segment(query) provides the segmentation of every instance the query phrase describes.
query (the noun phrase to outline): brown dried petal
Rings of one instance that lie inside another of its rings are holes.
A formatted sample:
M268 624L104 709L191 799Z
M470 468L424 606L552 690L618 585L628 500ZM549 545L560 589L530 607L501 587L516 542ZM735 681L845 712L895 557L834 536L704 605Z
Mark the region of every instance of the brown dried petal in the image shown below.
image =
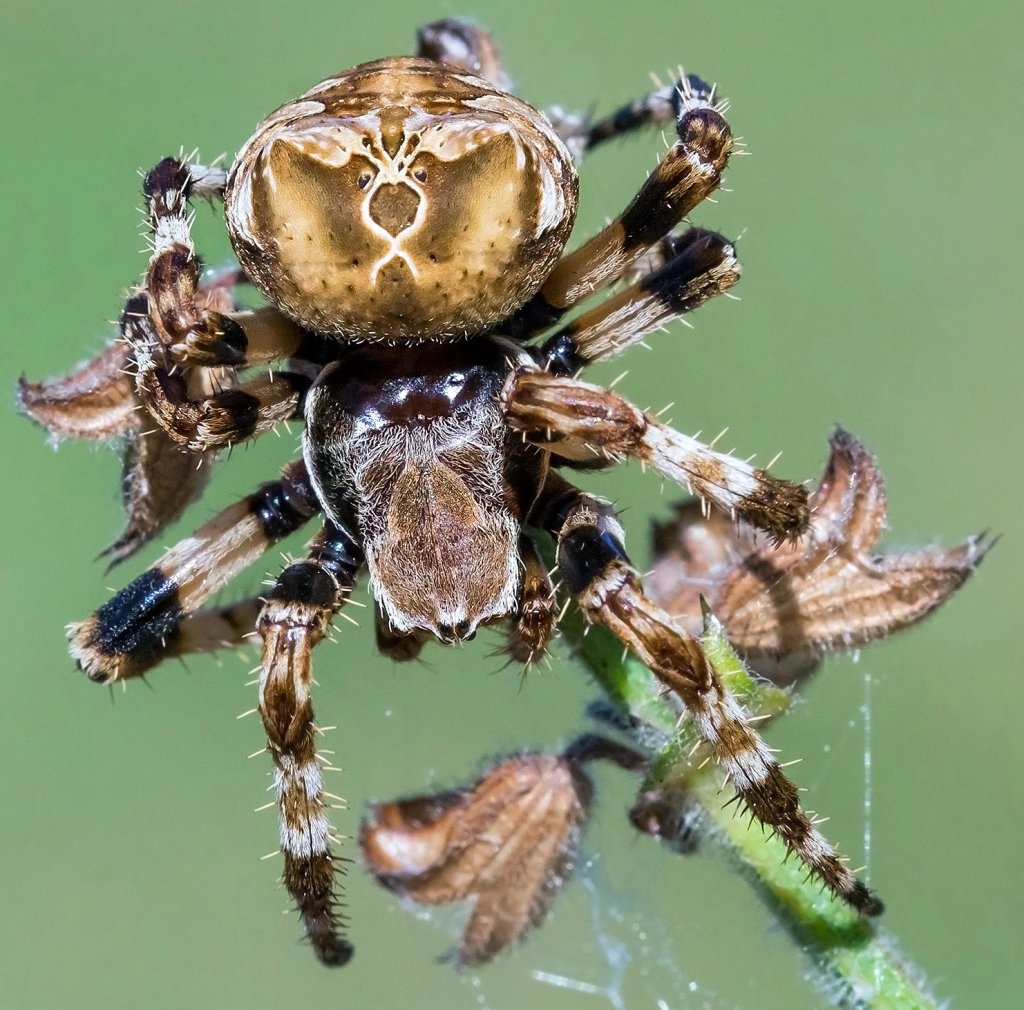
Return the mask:
M833 649L853 648L912 625L945 601L967 579L988 548L981 536L949 550L927 549L899 554L870 554L885 527L887 502L883 483L875 459L855 438L839 429L832 438L830 463L812 502L811 531L805 541L778 551L763 548L747 556L722 582L710 600L736 648L751 658L816 654Z
M830 457L820 482L810 499L811 519L806 543L793 545L794 554L810 557L809 549L814 546L843 548L848 555L863 555L874 548L886 527L887 497L883 479L875 458L855 437L838 427L830 439Z
M105 439L125 435L138 425L133 377L126 372L129 358L129 348L123 341L115 340L93 359L82 364L67 376L41 383L31 383L21 376L16 393L18 409L48 430L54 442L66 437Z
M722 523L700 524L692 507L680 508L676 521L658 529L659 557L651 583L652 595L674 613L686 612L684 620L697 621L694 597L703 594L725 626L731 643L764 675L796 677L812 669L823 652L862 645L916 623L947 599L968 578L991 544L979 535L954 548L876 555L871 553L885 528L887 503L884 485L875 458L850 434L838 428L831 440L831 455L823 478L811 498L811 520L807 535L793 544L751 546L749 530L724 528Z
M124 444L121 493L125 514L125 525L118 539L102 552L101 556L109 558L111 567L125 560L181 514L203 491L213 470L212 459L184 452L162 429L156 428L147 432L130 436Z
M582 765L592 760L607 760L629 771L647 770L648 756L633 748L592 733L576 739L560 756L525 754L506 758L469 788L374 805L361 828L360 842L365 860L379 882L399 895L419 903L436 904L473 899L473 909L455 960L459 966L485 962L516 942L541 921L570 874L592 798L592 784Z
M119 538L100 555L109 558L111 568L133 554L183 513L186 507L199 497L211 476L217 454L215 450L203 453L188 453L154 423L150 422L148 430L129 434L124 443L122 455L123 466L121 496L125 514L125 525ZM187 375L187 387L190 398L208 396L232 386L235 380L232 370L224 368L194 368ZM213 288L205 293L207 300L215 300L219 289ZM148 420L146 413L139 410L135 416Z
M438 904L473 898L473 908L455 959L461 965L484 963L520 939L543 918L570 873L593 789L577 763L563 756L528 754L507 758L468 789L375 805L361 828L360 842L367 864L380 883L402 896L419 903Z
M706 510L699 499L693 498L675 505L673 519L653 525L652 536L655 560L651 571L644 581L649 595L664 609L670 612L680 625L693 635L699 634L701 626L701 597L708 598L739 559L754 548L753 534L742 524L736 524L721 510Z

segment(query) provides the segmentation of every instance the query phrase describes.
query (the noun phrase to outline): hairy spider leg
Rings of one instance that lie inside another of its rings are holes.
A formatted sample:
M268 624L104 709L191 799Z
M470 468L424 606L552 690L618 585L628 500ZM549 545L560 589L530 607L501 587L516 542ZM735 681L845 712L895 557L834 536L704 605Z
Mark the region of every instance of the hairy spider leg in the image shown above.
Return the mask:
M120 324L124 340L131 346L136 370L136 389L139 397L153 419L170 438L190 452L199 453L236 444L269 431L279 422L298 416L300 401L312 380L308 374L289 371L264 372L229 389L198 397L191 396L186 372L165 367L163 351L152 330L146 295L141 294L129 299L122 314ZM282 321L289 332L295 327L276 311L263 317L262 322Z
M29 382L23 375L18 382L15 399L18 409L47 430L55 441L66 438L107 439L132 436L140 427L140 418L131 369L131 347L121 334L125 324L122 319L118 333L97 355L77 366L67 375L37 383ZM203 306L221 311L232 311L236 308L235 288L246 281L237 265L205 274L197 291L197 299ZM197 390L213 382L224 383L228 376L227 369L203 369L192 372ZM135 292L128 299L122 312L138 317L148 317L148 300L144 292Z
M601 143L616 139L636 130L678 121L688 108L698 104L712 106L715 90L696 74L687 74L666 86L653 89L650 93L623 105L606 117L592 122L582 121L578 131L573 137L565 138L570 144L573 140L580 145L584 153L588 153Z
M228 507L170 550L154 565L108 601L88 619L68 626L71 655L92 680L106 682L137 676L166 658L194 650L217 627L229 636L243 613L222 608L219 623L208 610L197 625L189 626L184 619L271 546L302 526L321 509L302 460L287 465L278 481L267 483L251 495Z
M483 79L501 90L511 92L512 88L499 48L489 32L463 19L443 19L423 26L417 31L418 56L435 60L455 69L465 71Z
M259 686L259 710L267 733L268 747L275 767L275 789L280 815L280 845L284 860L284 882L297 907L315 952L322 963L336 967L345 964L353 954L352 946L341 934L342 920L335 891L335 876L342 864L329 849L334 830L329 821L321 767L314 744L317 731L311 699L311 651L325 635L333 615L342 607L364 560L351 532L328 523L312 544L308 557L286 568L268 594L257 623L263 642L262 671Z
M680 254L704 229L685 228L678 231L669 233L649 248L640 258L635 261L621 279L628 284L632 284L659 270Z
M656 88L646 95L626 103L609 115L596 121L585 115L566 114L560 110L551 110L547 114L559 136L573 152L577 160L600 144L623 136L636 130L677 120L687 102L701 101L711 104L714 89L696 75L688 74L666 86ZM514 91L499 48L491 33L465 19L449 18L423 25L417 32L417 56L431 59L482 78L503 91Z
M698 733L724 771L745 809L779 836L786 846L828 889L862 913L875 916L883 910L882 902L850 871L830 843L818 832L800 805L798 790L786 777L740 705L706 660L698 641L684 632L644 594L639 575L624 552L622 529L609 505L584 493L551 472L540 499L535 523L557 539L557 562L561 576L589 622L604 625L684 702Z
M260 329L249 313L223 313L197 303L201 269L191 236L192 217L188 202L193 196L223 199L227 176L225 170L190 164L180 159L169 157L163 159L144 176L143 190L153 245L144 288L150 294L147 306L154 334L176 363L209 366L225 365L239 366L254 358L252 330ZM286 357L289 352L285 349L278 357ZM291 335L298 342L296 329Z
M114 566L133 554L179 516L202 493L215 466L215 453L187 453L159 427L153 424L150 413L140 409L132 347L119 333L100 353L65 376L40 383L19 382L16 399L21 410L48 431L54 443L64 438L119 439L122 461L121 495L126 522L118 539L101 553ZM196 299L204 307L225 313L236 310L235 288L246 281L238 266L204 273ZM184 375L189 398L202 398L235 386L233 369L219 368L189 368ZM142 292L131 296L126 311L138 316L147 315L147 298Z
M802 485L783 480L732 455L722 453L660 422L611 390L563 376L522 368L512 376L501 397L507 422L537 444L561 458L586 464L631 457L651 465L660 473L711 502L729 514L769 533L777 541L796 537L808 529L808 493Z
M512 660L525 665L533 663L543 656L556 631L558 612L558 606L554 586L546 566L534 541L527 534L520 534L519 550L523 571L517 608L511 617L509 625L507 649Z
M625 210L596 235L574 251L563 256L537 294L520 312L512 325L518 336L536 333L558 321L568 310L625 275L628 270L719 186L733 146L731 130L718 110L696 95L681 107L676 126L679 139L666 153Z
M194 654L212 652L240 645L256 636L256 623L263 604L262 597L249 597L223 606L205 607L185 616L178 626L173 647L174 651L160 658L166 658L169 654L178 657Z
M691 229L677 239L675 256L661 267L580 316L554 333L540 348L540 357L543 368L561 374L571 374L591 362L612 357L641 341L647 334L673 320L698 308L711 298L727 291L739 281L741 271L732 242L717 233L702 229Z

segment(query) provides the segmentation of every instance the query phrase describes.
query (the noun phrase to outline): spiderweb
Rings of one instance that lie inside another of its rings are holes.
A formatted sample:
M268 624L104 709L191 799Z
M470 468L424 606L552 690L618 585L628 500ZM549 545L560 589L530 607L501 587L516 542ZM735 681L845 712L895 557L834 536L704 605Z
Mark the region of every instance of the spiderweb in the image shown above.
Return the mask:
M607 824L590 833L584 852L590 855L576 871L575 881L556 906L555 919L542 928L523 949L508 955L516 977L497 964L462 978L475 1006L489 1010L577 1010L632 1010L643 1007L659 1010L801 1010L828 1006L827 986L745 882L740 881L714 853L689 859L652 850L644 838L634 842L628 858L639 862L635 877L617 881L601 846L622 829L611 825L626 794L607 796L607 781L598 784L600 816ZM820 748L806 782L813 795L826 798L832 765L863 762L863 857L868 863L871 852L872 756L871 722L874 681L869 670L863 668L860 711ZM717 964L708 964L708 934L726 938L728 949L715 951ZM678 910L650 898L660 890L678 890ZM561 934L547 943L548 933ZM731 957L732 967L721 967Z

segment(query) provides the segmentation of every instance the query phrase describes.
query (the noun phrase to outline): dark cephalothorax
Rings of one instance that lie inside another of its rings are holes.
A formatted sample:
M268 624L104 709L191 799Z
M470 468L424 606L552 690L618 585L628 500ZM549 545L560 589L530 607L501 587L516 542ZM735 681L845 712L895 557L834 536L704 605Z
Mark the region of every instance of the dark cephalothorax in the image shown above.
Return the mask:
M377 603L377 641L387 655L409 660L433 637L447 643L469 639L482 624L505 622L511 657L526 664L544 655L561 607L537 545L554 542L561 583L590 621L605 625L676 694L743 801L831 891L869 915L882 907L806 818L792 784L687 631L649 598L624 549L622 528L609 504L571 485L561 474L636 458L779 545L801 536L808 523L807 491L677 432L611 391L579 380L583 366L615 355L735 284L740 270L733 245L715 232L679 226L719 184L734 143L721 106L700 78L684 77L602 120L542 113L510 94L497 49L484 31L449 20L422 30L419 57L379 60L331 77L270 115L226 171L166 158L145 175L144 191L153 246L146 280L127 302L114 345L66 380L19 387L21 406L55 435L124 438L127 529L111 551L116 562L131 554L197 499L219 450L261 435L289 418L304 421L303 454L280 477L210 520L69 633L71 655L94 681L136 677L166 658L233 645L255 631L264 646L258 701L275 770L285 880L320 959L340 965L352 954L336 908L334 856L311 700L311 654L362 572ZM577 207L577 160L601 142L646 124L666 124L678 137L625 209L594 237L565 254ZM212 607L209 599L271 546L318 516L321 526L306 557L289 565L263 597ZM191 237L190 203L200 196L221 200L239 268L203 277ZM587 793L574 762L542 769L566 812L565 838L576 835ZM243 283L257 287L268 304L242 311L233 294ZM525 808L549 788L532 785L539 765L523 762ZM568 313L617 282L620 290L564 322ZM509 922L531 921L546 905L541 899L509 916Z
M354 501L368 571L381 610L391 628L400 635L424 631L448 642L472 637L480 623L507 616L515 607L520 574L519 535L524 515L539 489L542 456L507 427L497 398L509 373L509 347L487 337L438 346L417 344L397 356L391 348L365 346L345 353L322 372L306 398L304 452L311 480L326 511L333 519L340 502Z

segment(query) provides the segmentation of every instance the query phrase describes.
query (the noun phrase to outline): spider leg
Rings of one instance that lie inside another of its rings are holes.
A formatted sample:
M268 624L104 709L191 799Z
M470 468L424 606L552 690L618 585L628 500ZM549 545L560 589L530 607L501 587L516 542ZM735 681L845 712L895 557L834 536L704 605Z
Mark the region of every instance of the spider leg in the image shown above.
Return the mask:
M709 106L713 104L714 88L696 75L688 74L666 86L654 89L649 94L623 105L608 116L596 121L583 123L573 140L581 146L584 153L588 153L601 143L616 139L636 130L677 121L685 113L687 106L699 103Z
M511 91L511 82L506 72L500 51L490 33L464 19L450 18L426 24L417 31L418 44L417 55L434 60L484 79L500 90Z
M153 419L168 436L189 452L198 453L235 444L264 433L280 422L296 415L302 395L312 382L311 377L300 372L280 371L263 373L236 386L203 396L192 397L187 372L166 367L163 346L156 340L146 308L147 295L138 295L128 301L121 317L122 336L132 348L136 372L136 388L139 398ZM289 333L294 326L275 310L269 310L260 319L270 329L279 321Z
M723 293L738 282L741 270L732 243L717 233L695 228L678 237L672 246L676 253L665 264L555 332L541 347L539 356L543 367L551 371L566 374L577 371L588 363L614 356L640 341L654 329L698 308L711 298Z
M409 632L401 632L394 629L379 605L375 603L374 619L376 644L381 653L395 662L411 661L418 658L424 645L432 636L427 633L416 630Z
M131 346L120 336L109 343L95 358L78 366L67 376L37 384L20 379L16 395L18 408L48 431L53 444L67 437L103 440L118 438L122 464L121 495L126 523L119 538L102 553L114 566L127 558L174 520L200 495L213 469L214 453L192 454L185 452L160 428L153 425L145 411L140 411ZM205 274L197 294L198 303L224 312L235 309L234 288L243 280L239 268L233 267ZM190 398L207 396L233 385L233 372L224 368L191 368L184 374ZM144 294L131 299L131 311L146 314Z
M514 661L524 664L531 664L543 656L556 630L558 606L553 585L545 564L534 541L525 535L521 535L519 549L524 568L517 609L511 620L508 637L508 653Z
M316 954L323 963L334 966L346 964L353 952L350 943L340 935L341 922L333 883L339 863L330 850L333 829L329 823L321 769L315 746L316 728L311 700L311 650L322 640L334 614L340 609L362 563L362 555L348 531L328 525L315 541L307 558L286 568L267 597L257 623L264 645L258 703L275 769L275 787L280 817L280 845L284 858L284 883L295 901Z
M19 410L48 431L54 444L67 437L101 440L136 435L140 420L135 385L130 371L131 349L119 333L93 358L77 366L67 375L37 383L28 381L24 376L19 378L16 393L16 404ZM233 293L235 286L242 281L241 271L235 267L205 274L196 295L202 305L227 312L235 308ZM130 311L136 315L146 315L148 311L146 296L135 294L129 301ZM196 371L197 386L209 377L223 378L223 370Z
M206 641L217 623L208 611L202 622L189 627L184 619L275 543L300 527L321 509L302 461L287 465L279 481L267 483L250 496L228 507L176 546L167 551L159 561L111 599L85 621L68 626L69 653L93 681L107 682L139 675L168 656L196 650L195 642ZM238 614L222 613L219 632L229 631Z
M146 308L156 339L165 346L171 359L178 364L237 366L288 357L301 340L300 330L291 323L285 325L274 310L230 313L212 308L197 297L200 287L200 262L191 239L190 198L200 196L223 199L226 177L224 170L189 164L177 158L165 158L145 175L143 190L154 244L144 287L148 297ZM273 320L268 327L264 321L267 315Z
M770 533L777 540L796 537L806 530L809 516L807 490L801 485L780 479L736 457L722 453L666 425L610 390L566 377L522 368L513 374L502 393L502 402L507 423L560 458L583 463L626 456L638 459L732 515Z
M161 649L153 654L147 663L124 676L138 675L168 659L203 653L208 653L239 646L254 639L257 634L257 620L263 605L263 599L252 597L228 605L202 608L183 617L173 631L164 638Z
M256 623L263 604L262 598L250 597L225 606L202 608L185 616L180 622L172 639L167 642L168 650L160 659L215 651L239 645L256 636Z
M872 916L882 911L882 903L849 869L801 808L797 788L787 779L740 705L706 660L698 641L684 632L644 594L639 576L624 551L621 527L609 505L583 493L552 472L543 491L534 522L557 538L557 561L562 578L589 621L604 625L651 670L653 674L685 704L697 731L725 772L746 810L780 836L787 847L833 893L861 912Z
M682 104L676 126L679 138L654 169L626 209L599 233L560 260L536 296L526 304L512 324L517 336L535 332L557 321L566 312L601 289L621 278L628 270L719 186L732 148L732 133L721 113L698 95L693 95Z

